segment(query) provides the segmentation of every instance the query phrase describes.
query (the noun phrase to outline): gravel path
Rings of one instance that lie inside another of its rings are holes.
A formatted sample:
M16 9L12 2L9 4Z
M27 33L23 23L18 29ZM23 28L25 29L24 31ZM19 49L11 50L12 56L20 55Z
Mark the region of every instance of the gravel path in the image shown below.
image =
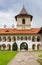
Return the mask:
M11 60L8 64L9 65L41 65L37 62L37 58L30 52L19 52L19 54L17 54L17 56Z

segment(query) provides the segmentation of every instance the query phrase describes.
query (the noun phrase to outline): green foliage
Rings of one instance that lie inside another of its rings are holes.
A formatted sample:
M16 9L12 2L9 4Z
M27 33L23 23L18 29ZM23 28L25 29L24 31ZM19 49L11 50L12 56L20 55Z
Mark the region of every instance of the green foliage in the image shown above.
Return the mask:
M42 58L42 54L38 56L40 57L41 58Z
M15 42L12 47L13 49L13 51L17 51L18 49L17 43Z
M17 51L13 52L14 51L0 51L0 65L7 65L10 60L15 57L18 52Z

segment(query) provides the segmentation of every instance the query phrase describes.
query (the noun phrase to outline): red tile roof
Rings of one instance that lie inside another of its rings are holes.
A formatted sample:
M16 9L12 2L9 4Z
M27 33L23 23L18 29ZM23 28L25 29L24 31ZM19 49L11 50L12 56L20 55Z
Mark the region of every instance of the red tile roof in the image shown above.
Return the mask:
M28 30L18 30L14 28L13 29L11 28L7 29L9 28L0 28L0 34L37 34L40 30L40 28L32 28Z

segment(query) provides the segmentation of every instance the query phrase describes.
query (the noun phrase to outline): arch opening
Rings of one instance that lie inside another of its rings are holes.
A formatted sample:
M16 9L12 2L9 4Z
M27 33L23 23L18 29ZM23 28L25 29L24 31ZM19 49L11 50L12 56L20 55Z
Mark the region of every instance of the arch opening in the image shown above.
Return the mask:
M7 44L8 50L11 50L11 45L9 44Z
M38 36L37 39L38 42L40 42L40 36Z
M38 44L37 46L37 50L40 50L40 46L42 45Z
M20 50L28 50L28 44L26 42L22 42L20 46Z
M35 50L36 45L34 43L32 46L33 51L34 50Z

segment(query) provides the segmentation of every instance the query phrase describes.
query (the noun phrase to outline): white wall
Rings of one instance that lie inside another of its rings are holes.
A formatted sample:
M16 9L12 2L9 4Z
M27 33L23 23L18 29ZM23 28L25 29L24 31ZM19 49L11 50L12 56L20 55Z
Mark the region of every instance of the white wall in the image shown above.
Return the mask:
M22 17L17 17L17 29L23 29L24 26L25 28L26 29L30 29L31 28L31 24L30 17L24 17L26 16ZM25 24L22 24L22 19L25 19Z

